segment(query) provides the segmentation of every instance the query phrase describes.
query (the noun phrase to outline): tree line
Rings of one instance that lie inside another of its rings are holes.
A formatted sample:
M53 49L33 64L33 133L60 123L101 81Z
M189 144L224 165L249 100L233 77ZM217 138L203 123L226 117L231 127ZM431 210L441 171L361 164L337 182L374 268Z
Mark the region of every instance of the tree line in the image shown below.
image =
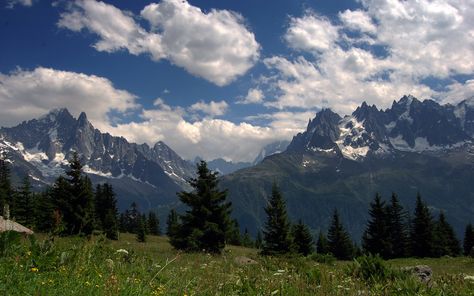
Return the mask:
M25 176L17 189L12 186L9 165L5 159L0 158L0 208L7 217L27 227L39 232L48 232L60 235L88 235L95 231L104 233L108 239L118 240L119 231L125 232L138 233L142 230L143 234L160 234L158 217L152 211L146 216L140 214L135 203L131 205L131 210L127 210L119 216L116 196L112 186L107 183L96 185L94 189L90 178L81 171L83 167L79 160L78 154L74 153L72 158L69 162L69 166L64 175L60 175L51 186L46 188L43 192L33 192L29 177ZM144 235L141 240L145 240Z
M369 206L369 219L362 238L361 248L353 241L344 226L337 209L335 209L327 233L320 232L315 243L310 230L300 219L295 225L289 222L285 201L277 185L273 183L271 195L265 210L267 218L263 231L263 237L259 231L254 242L246 230L243 235L237 236L239 223L231 219L231 204L226 201L227 191L218 189L217 173L210 171L204 161L197 165L197 178L189 180L193 191L177 193L181 202L188 207L184 214L179 214L173 209L167 218L167 233L173 246L177 249L188 251L202 251L218 253L223 249L226 243L235 243L238 236L237 243L261 249L261 254L276 255L298 253L306 256L314 252L321 254L329 254L341 260L347 260L363 253L378 254L384 258L457 256L463 253L468 255L474 246L474 234L470 223L466 228L464 243L462 249L451 225L447 221L444 213L440 212L437 220L419 194L416 199L416 206L412 218L401 204L396 194L392 194L390 202L386 203L378 193Z
M395 193L387 204L377 193L369 208L369 219L363 235L361 247L354 243L344 226L336 208L333 213L331 223L326 233L320 232L315 243L309 228L300 220L295 224L291 224L287 214L285 201L277 185L273 184L270 198L265 209L267 220L262 231L257 233L257 238L253 240L247 230L242 234L237 221L231 218L231 203L226 200L228 190L220 190L218 186L218 173L208 170L206 162L202 161L197 164L197 177L188 181L193 190L189 192L183 191L178 193L179 200L188 207L181 215L173 209L168 215L166 232L172 245L178 250L220 253L226 244L240 245L260 248L262 254L275 255L298 253L306 256L312 253L330 254L339 259L349 259L361 253L378 254L384 258L457 256L463 253L467 255L474 251L474 231L471 224L466 226L463 248L442 211L436 220L430 210L418 193L413 219L402 206ZM11 184L8 164L4 159L0 159L0 208L9 205L11 217L25 226L41 232L51 232L62 235L90 234L95 231L101 231L110 239L118 239L119 232L135 233L138 241L145 242L147 234L161 235L159 219L153 211L146 214L140 212L136 203L132 203L129 209L122 213L118 213L116 197L111 184L99 184L93 189L92 182L82 171L82 167L78 155L74 153L65 176L59 176L51 187L40 193L32 192L29 178L25 177L21 185L15 189Z

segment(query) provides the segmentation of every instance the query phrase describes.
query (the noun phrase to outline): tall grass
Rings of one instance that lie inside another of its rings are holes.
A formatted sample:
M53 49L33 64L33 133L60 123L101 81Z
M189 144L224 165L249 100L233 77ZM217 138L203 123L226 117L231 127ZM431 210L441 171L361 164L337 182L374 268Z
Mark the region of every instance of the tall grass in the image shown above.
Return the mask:
M149 236L147 243L136 243L134 235L122 234L120 241L108 241L102 237L84 238L64 238L41 236L37 238L13 237L0 237L0 295L192 295L474 295L474 282L466 275L474 275L474 261L468 258L453 258L431 259L423 263L434 267L434 278L428 286L409 275L398 276L400 267L420 263L413 259L390 261L365 262L359 261L352 262L330 261L321 264L316 257L260 257L256 250L231 246L227 247L222 255L195 253L179 253L172 249L164 237ZM240 263L234 258L244 256L254 259L258 263L246 265ZM390 276L375 276L381 270ZM442 259L442 266L437 263Z

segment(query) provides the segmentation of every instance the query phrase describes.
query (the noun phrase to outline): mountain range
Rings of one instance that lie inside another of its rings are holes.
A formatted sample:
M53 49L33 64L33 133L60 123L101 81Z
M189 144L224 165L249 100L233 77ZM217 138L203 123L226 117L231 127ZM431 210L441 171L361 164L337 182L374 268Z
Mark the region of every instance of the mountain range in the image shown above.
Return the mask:
M378 191L387 201L393 192L397 193L406 210L413 210L418 191L436 215L442 209L459 234L467 222L474 220L474 99L465 100L456 105L441 105L432 100L421 101L411 96L405 96L394 102L390 108L382 110L364 103L350 115L342 117L328 109L323 109L309 122L305 131L294 136L288 147L284 152L267 157L257 165L223 177L221 187L229 189L229 197L241 226L254 234L263 227L266 217L264 210L273 182L278 184L286 200L290 219L294 221L300 218L311 227L314 232L327 229L333 210L337 207L346 226L356 239L360 237L366 224L368 205Z
M235 163L220 159L208 162L210 168L221 173L221 187L229 190L229 197L233 205L233 214L238 220L242 229L247 228L253 235L262 228L266 217L264 209L272 184L277 183L286 199L290 218L294 221L300 218L315 231L326 230L333 210L337 207L345 224L354 237L360 237L365 226L368 205L378 191L388 200L392 192L396 192L407 209L413 209L414 200L418 191L435 213L442 209L459 233L474 215L474 97L455 105L442 105L432 100L421 101L411 96L404 96L385 111L364 103L351 114L343 117L329 109L323 109L309 122L305 131L294 136L291 142L283 141L272 143L262 149L253 163ZM154 145L129 143L125 138L103 133L94 127L83 112L76 120L66 109L57 109L40 118L26 121L14 127L0 128L0 153L11 163L13 179L17 183L25 174L31 177L34 186L40 188L51 184L58 175L64 172L74 150L79 153L85 171L95 183L108 182L114 186L122 211L134 200L143 210L156 209L163 218L170 208L180 207L175 192L189 189L186 180L194 176L195 164L183 159L161 140Z

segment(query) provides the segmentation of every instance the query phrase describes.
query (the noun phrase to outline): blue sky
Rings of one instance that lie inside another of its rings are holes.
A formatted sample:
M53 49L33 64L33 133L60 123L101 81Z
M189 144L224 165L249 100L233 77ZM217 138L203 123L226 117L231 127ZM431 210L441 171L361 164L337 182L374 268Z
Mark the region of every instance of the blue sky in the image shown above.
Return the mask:
M404 1L382 0L340 1L181 1L177 0L147 1L107 1L79 0L75 1L5 0L0 9L0 103L4 106L0 112L0 124L9 126L40 115L53 108L66 107L75 115L85 110L94 125L104 131L123 136L131 141L153 143L161 139L184 157L190 159L198 155L208 159L223 157L230 160L252 160L262 146L276 140L289 139L304 128L308 120L322 107L330 107L342 115L348 114L363 101L385 108L404 94L412 94L421 98L432 98L444 103L454 103L474 96L474 6L472 1L436 0Z

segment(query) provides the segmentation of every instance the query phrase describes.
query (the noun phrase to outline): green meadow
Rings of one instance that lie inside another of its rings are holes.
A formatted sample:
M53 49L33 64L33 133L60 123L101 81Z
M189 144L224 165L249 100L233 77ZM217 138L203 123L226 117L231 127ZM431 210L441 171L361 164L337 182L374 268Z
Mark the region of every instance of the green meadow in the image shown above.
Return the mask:
M365 265L360 261L335 261L321 256L305 257L269 257L259 255L256 249L228 246L220 256L201 253L179 253L170 246L166 237L148 236L146 243L137 243L134 234L121 234L119 241L111 241L99 236L90 238L70 237L49 237L45 235L37 235L33 238L19 237L7 238L3 234L0 249L0 295L194 295L474 295L474 259L467 257L428 259L399 259L386 261L374 260ZM416 276L401 270L404 266L427 265L433 269L432 280L423 284Z

